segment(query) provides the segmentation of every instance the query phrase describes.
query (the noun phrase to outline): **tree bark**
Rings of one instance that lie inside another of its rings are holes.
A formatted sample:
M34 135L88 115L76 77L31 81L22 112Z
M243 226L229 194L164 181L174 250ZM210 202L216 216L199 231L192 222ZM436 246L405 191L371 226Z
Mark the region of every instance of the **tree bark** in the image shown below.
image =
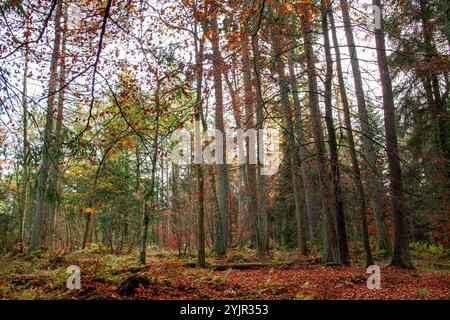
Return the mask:
M249 46L249 36L247 32L245 32L242 41L242 67L244 86L244 91L245 121L244 126L246 130L253 129L255 128L254 114L255 114L253 89L251 68ZM245 182L246 190L246 212L249 216L250 227L251 233L250 237L253 244L255 244L258 237L257 232L257 217L258 213L253 210L257 207L257 198L258 190L256 190L257 182L256 165L249 163L248 156L250 151L249 140L246 141L247 161L245 166L246 172L246 178Z
M268 255L269 223L268 224L266 189L266 181L265 177L262 173L262 167L263 159L261 159L260 150L264 148L264 141L262 135L257 134L257 160L258 165L256 174L258 183L257 204L257 254L260 260L265 260ZM252 46L254 71L256 94L256 129L259 131L264 128L264 102L262 97L261 84L261 78L260 54L257 25L254 25L252 32Z
M29 185L30 151L28 136L28 80L27 78L28 74L30 53L28 44L25 44L24 51L24 60L23 83L22 103L23 121L23 146L22 189L22 201L19 226L19 242L20 250L23 251L25 243L25 222L28 210ZM30 36L30 15L29 10L26 10L25 17L25 26L27 33L26 32L25 42L28 43Z
M249 211L248 209L252 208L249 201L249 197L254 196L249 194L249 181L246 168L246 164L239 164L239 177L237 194L238 208L238 241L239 245L243 245L245 241L243 240L244 234L246 220L246 217ZM237 129L242 129L241 112L238 104L236 92L229 78L226 69L223 72L226 84L227 84L228 90L231 97L231 101L233 112L234 117L236 124Z
M195 31L194 35L195 39L196 73L196 90L195 113L195 129L196 133L194 143L198 148L202 149L201 135L202 107L202 94L203 72L203 62L204 46L203 39L198 39L197 24L195 24ZM205 253L205 218L204 187L204 179L203 168L201 164L196 164L197 187L198 215L197 219L198 235L197 237L198 243L197 265L202 268L206 266Z
M336 217L331 187L330 174L326 159L322 124L319 103L317 77L317 73L314 58L311 21L309 15L309 5L305 5L306 12L302 17L301 26L304 42L304 46L306 58L308 81L308 95L310 112L312 120L313 133L319 170L319 183L322 196L323 206L324 242L323 259L323 263L338 262L338 248L335 223Z
M302 218L301 205L302 202L300 190L300 179L299 174L296 169L299 166L297 162L299 158L297 153L297 149L295 143L295 135L292 110L289 104L289 85L284 71L285 67L281 59L281 49L279 36L280 32L276 26L275 21L272 21L271 34L272 46L276 71L278 78L277 80L285 119L287 127L288 149L288 154L290 162L290 170L292 187L294 195L294 200L299 233L298 241L300 250L303 255L307 255L307 250L306 237L304 233L305 229L303 225L304 219Z
M158 138L160 126L160 104L159 100L160 88L160 81L158 80L156 89L155 94L156 116L155 122L156 124L153 141L153 153L151 163L151 177L149 189L146 193L144 200L144 207L142 227L141 234L139 254L139 260L141 264L146 264L146 249L148 234L148 227L150 219L150 214L148 206L148 202L151 201L151 210L154 210L153 205L155 201L155 192L156 176L157 164L159 145L159 140Z
M394 251L391 264L398 267L410 269L413 268L409 251L409 244L405 204L405 200L403 192L402 177L397 138L394 99L391 80L387 60L383 25L380 29L376 29L375 34L377 57L383 96L383 100L384 118L388 160L391 197L395 230ZM373 0L373 4L381 7L381 0Z
M216 164L219 183L219 214L218 216L215 249L217 255L220 259L225 256L228 239L227 225L229 212L229 191L228 170L224 159L217 159L218 162L222 162ZM213 71L215 95L215 126L223 135L223 141L218 141L218 137L216 137L216 147L219 143L226 151L225 132L223 113L223 96L221 62L221 55L219 45L219 32L216 14L213 14L211 20L211 27L213 31L212 37L213 57Z
M376 156L374 148L373 135L370 125L369 118L366 105L366 101L364 92L358 57L355 44L347 0L340 0L344 23L344 26L349 53L351 61L357 104L363 144L364 152L368 167L368 181L371 188L371 198L374 211L377 230L377 236L380 247L389 252L390 248L389 240L382 213L381 196L381 183L378 176L378 171L376 165Z
M301 107L298 92L298 87L297 78L294 65L294 54L293 49L290 51L289 64L289 70L294 104L295 124L295 130L297 134L298 143L300 144L299 148L300 164L301 175L305 196L306 208L308 219L309 235L311 240L315 239L317 226L317 217L319 206L312 190L313 178L308 168L307 162L308 160L308 151L305 146L305 140L303 132L303 122L301 112Z
M62 38L60 58L59 83L56 124L52 149L52 164L50 170L50 184L54 191L55 195L55 199L49 203L48 210L51 225L50 232L51 241L50 245L54 248L56 246L57 238L56 221L58 212L60 187L59 186L60 163L62 156L62 144L61 146L63 124L64 112L65 85L66 79L66 62L65 58L67 39L68 5L64 5L64 15L63 13L64 28L62 32Z
M344 115L344 121L347 132L347 136L352 167L353 177L356 189L359 208L359 216L362 229L364 246L366 257L366 265L373 265L373 260L370 247L366 211L366 204L360 168L352 129L352 125L350 115L350 107L348 101L343 74L341 60L339 45L335 28L332 10L329 10L329 16L332 30L332 34L335 51L336 61L336 66L338 77L338 81L340 92L340 96L343 107ZM384 224L380 225L384 227L386 238L387 234Z
M60 21L62 14L62 0L57 5L54 24L55 28L55 33L54 44L50 67L50 76L46 115L46 122L44 132L44 143L41 150L42 162L39 170L36 197L36 205L33 229L32 231L30 249L33 251L40 248L41 244L42 227L43 227L45 212L45 198L49 173L50 163L50 157L52 142L52 136L54 123L53 119L54 113L58 73L57 71L59 62L61 38L61 26Z
M341 190L340 179L339 157L338 153L335 129L333 119L332 92L333 70L333 61L330 48L330 43L328 25L329 6L322 0L321 3L322 29L324 40L324 45L326 61L325 90L325 106L326 114L325 118L328 135L328 139L332 177L336 215L337 238L339 254L339 264L348 265L350 264L350 260L346 230L344 209L341 196L342 192Z

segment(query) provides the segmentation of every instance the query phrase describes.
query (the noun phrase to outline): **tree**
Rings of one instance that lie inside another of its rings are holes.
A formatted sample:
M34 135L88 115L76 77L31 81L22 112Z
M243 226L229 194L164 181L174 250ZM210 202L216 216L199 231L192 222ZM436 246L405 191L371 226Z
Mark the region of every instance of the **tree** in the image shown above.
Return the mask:
M250 130L255 128L255 122L254 118L255 110L254 104L253 81L250 57L250 42L249 38L251 30L248 24L247 19L242 32L242 58L241 58L244 87L244 122L246 130ZM253 208L258 207L258 199L257 195L259 191L256 187L257 183L257 170L255 165L251 164L247 161L245 165L245 172L246 176L244 180L244 184L246 191L246 213L249 215L252 244L255 244L258 237L257 219L258 213L253 211ZM250 147L248 139L246 139L246 143L247 159L249 159L248 155L250 151Z
M50 157L53 131L54 129L53 113L54 113L58 75L57 69L60 59L61 31L62 2L58 2L54 22L55 34L53 50L50 65L50 76L47 103L46 120L44 132L44 142L41 150L42 162L39 170L39 174L36 197L36 208L30 246L31 250L39 249L41 242L41 236L45 215L45 201L50 165Z
M305 13L302 17L301 25L304 42L304 47L306 59L308 82L308 95L309 105L313 129L313 134L315 142L315 147L319 170L319 181L323 204L324 244L323 261L326 263L338 261L338 246L336 232L336 224L335 226L336 217L333 194L331 188L330 176L325 154L324 140L319 105L317 78L317 71L315 65L313 46L312 33L313 32L310 17L313 8L308 4L304 4Z
M328 23L330 12L330 6L323 0L321 2L322 29L324 40L324 45L326 61L325 90L325 102L326 114L325 119L327 128L331 167L335 209L336 211L336 218L337 238L339 254L339 263L345 265L349 265L350 261L346 231L344 210L341 195L339 159L334 123L333 122L332 90L333 72L333 63L330 46ZM370 256L370 246L368 246L368 238L365 238L365 249L369 251L368 256ZM363 232L367 231L367 225L365 225L366 229Z
M51 151L51 166L49 175L50 179L49 189L53 195L48 207L48 212L50 220L51 240L50 242L52 247L56 246L57 232L56 228L57 222L58 207L60 200L60 184L59 179L62 154L62 142L64 110L64 106L66 74L66 57L65 59L67 40L68 18L68 4L63 5L63 18L64 26L62 31L62 35L60 59L60 66L58 84L58 96L56 122L55 131L53 137L53 143Z
M29 188L30 156L30 149L28 133L28 78L30 54L29 46L27 43L24 47L24 59L23 82L22 104L23 130L23 144L22 185L22 200L19 227L19 241L21 250L23 250L25 243L25 221L29 205ZM27 9L24 16L25 20L25 30L26 34L25 41L29 43L30 37L30 13Z
M260 151L264 146L264 137L258 134L257 137L257 161L258 165L257 170L258 192L257 199L257 254L260 259L263 260L267 257L269 236L268 231L269 227L267 209L266 177L263 174L262 169L263 171L262 165L264 161L261 157ZM262 14L263 14L265 7L265 2L264 0L258 8L259 10L259 15L254 15L258 22L253 24L252 32L252 36L253 68L255 80L256 98L256 129L261 131L264 127L264 102L262 94L261 81L261 60L259 42L259 35L258 35L261 22L263 18Z
M292 109L289 103L289 83L284 71L285 67L282 61L282 56L280 46L280 29L274 26L285 25L283 19L277 15L275 17L271 11L273 21L271 31L271 35L275 67L278 78L278 83L285 120L287 125L286 132L288 139L288 154L290 161L290 171L292 182L292 187L294 194L294 200L299 233L299 247L303 255L307 255L306 237L304 233L305 229L303 225L301 202L302 202L300 191L300 182L299 173L295 170L298 166L297 162L299 158L295 142L295 136Z
M309 169L308 168L308 151L305 146L306 142L304 131L304 122L302 118L302 113L298 91L299 87L295 70L294 51L292 48L288 61L290 81L292 90L295 121L295 128L297 140L299 144L299 148L300 166L302 183L305 195L306 208L310 239L314 239L316 236L317 218L319 207L317 200L313 193L314 191L312 186L313 182L313 178ZM301 228L302 223L297 226ZM301 234L299 230L299 240Z
M224 138L225 129L223 115L223 99L221 55L219 45L219 35L216 11L213 10L211 21L212 35L211 39L213 52L213 69L215 96L215 128L222 133L222 141L219 141L220 137L216 137L216 145L219 144L226 150L226 144ZM224 162L223 155L221 160L216 154L217 165L217 169L219 190L219 214L217 218L217 225L215 249L218 257L222 257L225 255L226 251L228 235L227 229L227 221L229 213L229 187L227 166Z
M204 42L202 37L200 40L197 30L197 22L194 27L196 66L195 64L196 82L196 90L195 113L195 128L197 140L193 143L197 148L201 147L201 135L200 127L203 116L202 115L202 93L203 71ZM196 164L196 172L198 188L198 206L199 204L198 213L198 248L197 265L200 267L205 267L206 262L205 261L205 219L204 192L205 194L204 185L204 181L203 168L201 164Z
M378 176L378 172L376 162L376 156L374 148L373 131L370 125L370 121L367 110L365 93L364 92L362 79L356 47L350 17L348 2L344 0L340 0L341 7L348 50L350 56L354 82L358 111L365 158L368 168L369 185L371 186L371 198L374 211L377 228L377 237L381 248L390 251L390 246L388 237L381 210L381 185Z
M405 201L403 193L402 178L396 130L395 111L394 99L387 61L383 25L381 28L375 30L375 38L376 42L377 56L383 95L384 120L386 137L386 145L389 168L389 175L391 194L391 199L395 231L394 251L391 263L392 265L409 269L413 267L411 261L409 250L409 244L406 218ZM381 4L380 0L373 0L373 4L381 8Z
M359 213L363 235L363 239L366 256L366 265L373 265L373 260L370 247L368 231L368 225L366 215L366 203L360 167L356 150L356 145L354 139L351 119L350 116L350 108L347 95L342 68L341 58L339 46L332 10L328 13L331 25L333 42L335 50L336 64L340 94L340 98L343 106L344 116L344 121L347 133L347 137L348 141L351 160L352 171L358 199Z

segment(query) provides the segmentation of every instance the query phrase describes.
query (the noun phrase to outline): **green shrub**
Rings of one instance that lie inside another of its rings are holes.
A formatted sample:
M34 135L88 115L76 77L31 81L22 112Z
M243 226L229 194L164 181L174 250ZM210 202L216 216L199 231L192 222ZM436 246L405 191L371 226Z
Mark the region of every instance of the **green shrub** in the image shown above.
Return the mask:
M411 254L414 259L421 260L425 261L426 264L432 265L436 263L440 263L445 260L449 258L450 251L439 244L432 244L420 242L410 244Z

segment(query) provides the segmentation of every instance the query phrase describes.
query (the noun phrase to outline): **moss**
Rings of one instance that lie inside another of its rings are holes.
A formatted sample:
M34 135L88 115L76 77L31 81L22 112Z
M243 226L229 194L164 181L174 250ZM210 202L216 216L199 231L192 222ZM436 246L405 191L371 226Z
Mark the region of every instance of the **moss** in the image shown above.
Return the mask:
M417 292L418 297L421 298L426 298L429 294L428 290L427 290L423 288L419 288Z
M313 300L315 299L315 295L310 293L306 293L298 292L295 297L297 301L298 300Z

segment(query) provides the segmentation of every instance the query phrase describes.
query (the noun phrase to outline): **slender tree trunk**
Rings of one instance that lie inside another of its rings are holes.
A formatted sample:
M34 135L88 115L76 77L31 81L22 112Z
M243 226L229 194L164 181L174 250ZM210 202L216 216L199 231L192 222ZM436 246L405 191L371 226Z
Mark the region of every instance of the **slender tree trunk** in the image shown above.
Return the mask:
M304 220L302 217L301 206L300 179L299 174L296 169L298 165L297 161L299 158L297 154L297 149L295 143L295 136L292 110L289 104L289 86L287 78L284 71L285 67L281 60L281 54L279 34L279 28L277 31L275 26L272 26L271 30L271 34L274 57L276 71L278 76L278 84L281 97L281 102L283 106L284 114L287 127L288 148L288 152L290 163L290 168L292 187L294 195L294 200L299 233L298 241L300 250L303 255L307 254L306 238L304 232L305 229L303 225Z
M336 219L335 209L333 203L333 196L331 188L330 174L326 159L323 132L319 103L317 77L317 73L314 56L311 23L310 18L307 11L302 17L302 30L304 41L307 68L308 82L308 90L309 104L316 150L316 154L318 162L319 172L319 182L323 205L324 242L323 263L338 262L338 248L335 223ZM308 12L310 10L309 5L304 5Z
M297 138L300 145L299 148L300 164L301 176L305 195L306 209L307 211L310 239L314 239L316 235L317 223L317 217L319 206L316 198L312 189L313 179L307 165L308 157L308 152L305 146L305 140L303 132L303 122L301 112L301 107L298 92L298 86L294 64L294 53L291 49L289 60L289 70L294 104L295 122L295 129L297 133Z
M260 260L266 259L268 254L269 228L267 209L266 180L262 172L264 160L261 156L261 149L264 150L264 140L262 134L257 134L257 160L258 165L256 174L258 183L257 204L257 254ZM261 79L260 52L258 35L258 31L256 25L254 25L253 30L252 41L253 61L256 92L256 128L260 133L264 126L264 103L261 88Z
M409 251L409 244L404 193L403 195L402 176L399 155L396 127L394 99L391 80L387 61L383 25L380 29L376 29L375 34L377 57L383 96L383 100L384 118L388 160L392 207L395 230L394 252L391 264L398 267L410 269L413 268ZM373 4L381 7L381 0L373 0Z
M56 222L59 203L59 185L60 163L62 156L62 146L61 144L62 136L65 91L66 73L66 62L65 57L67 38L68 5L64 5L64 12L63 16L64 26L62 34L62 40L60 57L59 86L56 123L52 151L52 164L50 170L50 184L54 191L56 198L49 203L48 209L51 226L50 231L51 241L50 246L56 247L57 237Z
M55 103L58 72L57 72L59 61L61 37L61 25L60 21L62 13L62 0L57 5L55 16L55 33L54 44L50 67L50 77L48 97L47 102L46 121L43 140L44 140L43 146L41 151L42 161L39 171L36 195L36 207L30 247L33 251L40 248L41 244L41 237L44 220L45 210L45 198L50 165L50 158L53 128L53 122Z
M378 175L378 171L376 165L376 156L374 148L373 135L370 125L363 85L359 64L350 17L347 0L340 0L344 22L344 26L349 53L351 59L351 63L354 81L357 104L363 143L364 152L368 167L368 181L371 188L371 198L374 211L377 230L377 236L380 247L390 252L390 247L387 232L382 213L381 196L381 183Z
M178 178L179 176L178 166L176 164L172 164L172 173L171 177L172 183L172 210L176 217L175 226L176 224L176 235L178 243L178 256L181 257L183 248L183 234L182 227L183 227L180 207L179 184Z
M342 192L340 182L340 178L339 157L338 153L335 129L333 119L332 92L333 70L333 61L331 53L330 44L328 25L329 5L326 5L324 0L322 0L321 3L322 25L322 29L324 40L324 45L326 61L325 90L325 104L326 114L325 118L328 135L331 168L332 174L332 179L334 190L334 199L336 210L336 217L337 237L339 253L339 263L345 265L350 265L350 260L346 230L344 209L342 201Z
M237 196L238 206L238 242L241 246L244 242L245 217L248 213L247 209L253 208L249 204L249 195L247 190L249 186L247 172L245 164L239 164L239 176ZM237 129L242 129L241 112L238 104L236 92L229 78L226 69L223 73L231 98L231 102L233 110L233 113L236 124Z
M148 202L151 201L151 210L154 211L153 205L155 202L155 193L156 179L157 163L159 148L159 138L158 140L160 121L160 105L159 101L160 89L160 82L158 79L155 95L155 101L157 112L155 121L156 127L153 140L153 153L151 163L151 177L149 189L146 194L144 198L144 207L142 227L141 234L139 254L139 260L141 264L146 264L146 250L148 235L148 227L150 219L149 205Z
M225 257L228 238L227 232L228 228L227 226L229 211L229 187L227 166L224 161L224 159L217 159L217 171L219 182L219 212L217 224L217 230L215 248L216 253L219 258ZM223 135L223 140L220 142L216 136L216 146L221 145L225 151L226 150L224 121L223 114L223 101L221 61L221 55L219 45L219 32L216 13L212 15L211 21L211 25L213 32L212 36L213 58L214 90L215 88L215 122L216 130L219 130Z
M242 67L244 87L244 102L245 110L244 114L245 118L245 122L243 126L247 130L255 129L254 114L255 114L254 101L251 67L249 47L249 34L245 31L242 41ZM245 185L246 189L246 211L249 219L251 232L250 237L253 244L256 244L257 234L257 217L258 213L253 210L257 207L257 198L258 190L256 190L257 182L256 165L249 163L250 144L248 138L246 142L247 160L245 165L246 173Z
M339 45L336 32L332 11L330 9L329 16L332 30L332 34L335 51L336 61L336 66L338 77L339 88L344 112L344 121L347 132L347 137L349 145L353 176L358 200L360 221L362 229L364 245L366 256L366 265L373 265L373 260L370 247L366 211L366 204L363 186L356 148L352 129L352 125L350 115L350 111L342 68ZM387 232L384 223L380 225L384 228L387 238ZM388 240L387 244L389 244Z
M136 168L135 172L136 176L136 182L135 189L136 195L135 199L136 203L136 215L138 218L141 217L142 208L141 193L141 161L140 154L139 141L137 141L135 150L136 162ZM133 237L133 245L129 247L131 248L136 243L139 241L139 237L138 232L136 232L137 236ZM141 230L141 225L139 221L138 223L137 230Z
M23 251L25 243L25 222L28 210L29 183L30 153L29 149L28 132L28 78L27 80L29 60L30 53L28 44L26 43L24 53L24 62L23 85L22 101L23 123L23 147L22 188L22 203L20 215L19 230L19 240L20 250ZM30 15L28 10L26 10L25 22L26 34L25 41L28 43L30 36L29 30L30 28Z
M101 161L97 169L92 187L90 191L88 206L91 208L93 207L95 193L97 189L98 178L99 178L102 171L106 163L107 156L113 145L111 145L105 152ZM84 250L88 242L88 239L92 241L92 235L94 227L90 226L93 224L92 219L92 213L85 213L87 214L86 218L86 222L84 232L81 249Z
M204 46L203 39L198 39L197 26L196 23L194 37L195 37L196 73L196 91L195 114L195 130L196 132L194 144L196 148L202 149L201 133L202 107L202 93L203 71L203 56ZM205 255L205 208L204 197L205 193L204 186L204 179L203 168L201 164L196 164L196 172L198 188L197 192L198 210L198 222L197 220L198 228L198 246L197 265L202 268L206 266Z

